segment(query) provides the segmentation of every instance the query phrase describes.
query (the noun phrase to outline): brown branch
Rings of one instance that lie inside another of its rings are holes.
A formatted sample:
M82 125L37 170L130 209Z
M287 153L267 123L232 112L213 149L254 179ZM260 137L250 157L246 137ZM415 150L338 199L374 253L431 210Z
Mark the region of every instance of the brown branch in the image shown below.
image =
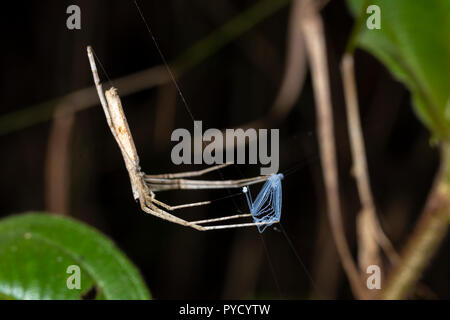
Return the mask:
M46 207L48 212L56 214L64 215L68 214L70 198L69 196L70 180L70 153L69 151L75 114L63 115L59 114L58 110L64 110L66 105L62 104L57 109L51 129L47 150L47 159L45 169L45 189Z
M332 232L341 261L350 283L354 295L359 298L366 298L367 294L363 284L362 279L356 266L348 246L342 221L339 194L338 175L337 171L336 154L333 127L333 116L329 83L325 40L322 21L314 2L310 0L304 0L302 9L304 13L301 26L305 40L308 57L311 69L317 113L317 132L319 140L320 156L325 185L327 196L327 208Z
M379 253L379 246L382 247L393 264L398 260L398 256L393 247L390 241L384 233L379 223L376 213L376 209L373 198L370 183L363 137L360 119L356 83L354 73L354 61L352 53L345 53L341 63L341 70L346 104L348 128L353 162L352 172L357 184L357 188L362 207L357 217L358 251L358 258L361 271L364 272L369 265L376 265L381 266L381 259Z
M431 259L438 249L447 232L450 221L450 144L444 142L441 146L441 166L435 180L434 185L429 196L423 212L401 256L401 260L397 266L392 272L385 288L382 293L383 299L399 299L406 298L409 292L414 288Z

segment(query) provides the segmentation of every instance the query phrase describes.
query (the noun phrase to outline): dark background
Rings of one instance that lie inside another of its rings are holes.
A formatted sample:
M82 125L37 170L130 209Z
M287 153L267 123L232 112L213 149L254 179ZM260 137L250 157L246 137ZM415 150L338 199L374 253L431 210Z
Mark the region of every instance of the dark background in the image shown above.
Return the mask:
M155 298L351 298L349 286L338 259L325 214L325 198L317 150L314 101L308 74L300 98L286 119L274 127L280 128L280 172L297 167L283 181L283 210L281 227L267 229L261 236L256 229L198 232L144 214L133 200L128 177L120 152L109 130L99 105L78 112L67 121L36 121L64 95L93 84L86 54L86 45L92 45L110 80L158 65L162 62L133 2L129 1L35 1L11 3L1 10L2 64L0 122L12 129L0 134L0 217L30 211L49 211L70 216L94 226L112 238L139 268ZM363 128L373 191L382 225L397 249L401 249L412 230L430 188L438 163L438 151L429 144L430 135L413 114L409 92L378 62L364 51L356 53L356 72ZM269 111L282 80L285 57L289 4L178 78L180 85L195 118L203 121L203 128L231 128L262 117ZM174 166L170 160L171 143L170 134L174 128L192 128L192 121L176 93L172 84L142 90L122 99L141 160L142 169L147 173L176 172L204 168L200 166ZM166 58L171 61L196 42L239 13L254 5L257 0L140 1L140 5ZM341 196L348 242L355 251L355 217L360 205L355 185L350 173L351 161L339 68L339 62L353 22L343 1L334 0L322 10L326 31L340 175ZM448 237L424 275L422 290L413 294L411 298L450 298ZM176 214L189 219L228 215L247 208L243 196L216 202L207 207L182 210ZM220 198L229 194L227 190L217 191L177 191L158 194L158 199L173 204ZM238 165L208 175L210 179L251 177L258 174L258 167ZM70 31L66 27L66 8L71 4L80 5L82 29ZM309 278L293 250L297 253L313 278ZM4 117L21 110L21 117ZM109 88L106 75L101 72L100 76Z

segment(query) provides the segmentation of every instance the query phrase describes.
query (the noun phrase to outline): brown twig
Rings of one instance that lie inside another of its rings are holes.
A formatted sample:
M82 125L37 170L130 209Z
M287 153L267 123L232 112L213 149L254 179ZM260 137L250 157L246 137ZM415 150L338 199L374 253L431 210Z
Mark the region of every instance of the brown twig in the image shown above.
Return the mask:
M71 162L69 152L71 138L75 114L63 115L57 112L54 118L51 129L47 151L47 158L45 170L46 180L45 185L46 207L48 212L63 215L67 215L69 209L70 167ZM55 110L64 110L65 106L63 103Z
M402 254L398 265L392 272L385 288L382 293L383 299L401 299L407 297L408 293L414 288L446 234L450 223L450 144L444 142L441 146L441 165L425 207L413 232Z
M363 284L362 279L353 259L346 240L341 214L335 145L333 129L333 116L329 83L325 40L322 21L315 3L310 0L303 0L303 16L301 26L305 40L308 58L311 69L317 113L317 132L319 141L320 155L321 162L327 196L327 208L332 232L341 261L350 283L352 290L356 297L361 298L366 298L367 294Z
M352 172L355 178L362 207L357 217L358 251L358 258L361 271L364 272L369 265L376 265L381 266L381 259L379 253L379 246L382 247L393 264L398 260L398 256L388 238L384 233L380 225L377 217L371 189L363 137L360 119L356 83L354 73L354 62L353 55L348 52L344 54L341 64L341 70L346 104L348 128L353 162Z

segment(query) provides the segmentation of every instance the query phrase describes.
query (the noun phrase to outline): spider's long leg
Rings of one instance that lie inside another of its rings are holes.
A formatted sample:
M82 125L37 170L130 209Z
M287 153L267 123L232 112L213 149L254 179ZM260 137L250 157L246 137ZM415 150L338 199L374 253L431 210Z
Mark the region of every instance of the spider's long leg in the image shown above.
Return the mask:
M124 145L124 140L120 139L117 133L117 129L114 125L108 102L105 94L102 87L94 57L94 54L91 46L88 46L87 49L88 57L90 64L91 70L98 95L109 127L124 157L129 158L123 160L131 162L136 162L137 156L134 145L133 139L129 130L125 115L124 115L121 104L120 99L117 94L117 103L116 101L117 108L120 108L119 112L120 112L126 125L129 135L128 139L132 141L131 142L133 146L136 159L130 159L130 155L126 151L127 149ZM116 90L112 88L109 90L111 95Z
M182 219L154 206L151 202L149 203L145 200L140 201L142 211L151 214L164 220L188 227L190 227L200 231L204 231L213 230L233 228L257 226L276 223L279 221L263 222L255 222L223 225L203 226L199 224L221 221L251 216L251 214L242 214L236 215L217 218L194 221L190 222ZM152 202L156 203L154 198Z
M176 178L193 177L200 176L213 171L218 170L227 166L231 165L233 163L223 163L225 164L221 164L213 166L212 167L200 170L184 172L176 173L157 174L155 175L145 175L145 178L159 178L172 179Z
M150 214L167 221L188 227L190 227L200 231L204 231L204 227L189 222L173 215L165 211L155 207L150 204L145 200L140 200L141 209L145 212Z
M245 186L263 182L267 180L270 176L259 176L255 177L236 180L201 180L179 179L149 178L151 177L145 175L144 180L152 191L159 191L179 189L191 190L194 189L198 190L203 189L215 189L236 188L240 188Z
M144 212L151 214L164 220L185 226L193 228L200 231L216 230L223 229L244 227L248 227L257 226L276 223L280 221L260 222L243 223L235 224L221 225L205 226L199 225L201 224L238 218L251 216L251 214L246 214L236 215L218 218L210 219L195 221L190 222L177 217L161 209L156 208L153 206L146 205L146 201L141 201L141 207Z
M262 222L242 223L238 224L222 225L206 226L202 226L203 230L201 231L215 230L231 228L248 227L265 225L270 224L278 223L279 221L270 221L266 222Z
M211 202L212 201L207 201L191 203L173 206L168 205L156 199L151 200L156 204L166 209L171 211L184 208L200 206L210 204Z
M107 120L107 122L114 136L115 136L115 131L113 127L111 118L106 100L100 79L99 77L97 68L93 54L92 48L89 45L87 48L88 57L90 64L91 70L98 95Z
M222 217L209 219L199 220L191 222L191 223L198 224L202 224L214 222L221 221L229 220L234 219L246 217L252 216L252 214L248 213L250 214L241 214L229 216Z

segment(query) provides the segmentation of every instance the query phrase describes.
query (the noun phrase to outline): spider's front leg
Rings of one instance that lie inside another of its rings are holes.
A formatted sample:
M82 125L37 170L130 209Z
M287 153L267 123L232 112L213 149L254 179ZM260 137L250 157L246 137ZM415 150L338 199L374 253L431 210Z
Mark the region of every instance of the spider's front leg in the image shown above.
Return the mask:
M204 232L205 228L194 223L191 223L187 221L173 215L157 207L154 203L161 203L155 199L154 193L150 189L145 191L142 189L140 190L145 192L140 193L139 199L140 205L142 210L147 213L153 215L162 219L168 221L188 227L191 227L195 229Z

